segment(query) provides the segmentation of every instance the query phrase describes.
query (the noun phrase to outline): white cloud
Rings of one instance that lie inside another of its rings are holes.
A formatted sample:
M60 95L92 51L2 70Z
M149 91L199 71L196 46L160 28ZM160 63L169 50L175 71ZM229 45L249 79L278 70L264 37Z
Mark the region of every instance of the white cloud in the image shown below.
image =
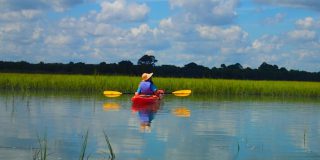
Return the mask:
M39 10L21 10L17 11L11 11L5 12L1 14L0 15L0 21L11 21L26 20L30 20L35 18L36 17L40 16L42 12Z
M311 28L314 24L314 19L311 17L307 17L304 19L300 19L296 21L296 25L299 27L304 28Z
M239 53L243 53L242 59L238 59L240 60L235 62L238 62L244 65L255 68L257 67L263 62L271 63L276 64L281 64L286 60L283 54L278 54L282 52L285 46L285 42L282 38L281 36L267 35L262 35L262 36L254 40L249 44L245 47L246 46L239 47ZM233 54L232 56L237 56ZM235 61L234 59L231 60Z
M287 68L301 70L305 70L302 68L309 68L309 70L313 69L312 70L317 72L319 71L317 67L319 63L319 53L315 50L305 49L301 48L300 50L299 48L292 51L289 52L291 53L287 53L288 56L284 59L282 64Z
M138 59L146 51L151 50L156 54L167 52L169 51L173 53L177 52L194 57L205 57L200 55L195 56L191 55L198 51L206 56L210 52L207 48L197 49L192 45L202 45L201 43L207 41L205 37L199 37L199 33L195 30L199 23L190 23L184 20L180 21L179 16L169 17L164 19L160 22L158 27L151 28L148 24L140 24L122 28L118 26L118 22L126 23L142 21L146 19L150 9L144 4L138 4L131 1L117 0L115 1L102 1L100 4L101 10L88 13L88 14L78 18L71 18L73 17L63 18L57 25L53 22L49 24L32 25L35 29L22 34L17 32L17 34L24 35L24 38L28 37L34 41L35 48L30 48L31 54L38 54L37 59L40 59L42 53L48 54L41 60L51 62L54 60L65 59L64 62L74 58L80 61L95 63L103 58L111 62L131 58L131 60ZM220 17L226 16L222 12L218 13L220 7L219 3L207 1L202 1L205 3L211 3L211 11L216 13L210 13L211 16L217 15ZM181 63L187 63L189 59L184 61L180 59ZM21 4L21 8L29 8L25 5ZM210 46L210 43L206 43L202 46ZM232 37L224 40L230 40L237 37ZM12 38L13 42L18 36ZM198 58L197 62L202 62ZM58 11L59 9L50 8ZM35 50L37 47L42 49ZM53 5L59 6L57 3ZM194 9L202 9L197 7ZM10 30L14 31L14 27ZM228 32L227 28L224 32ZM62 53L59 55L54 53ZM188 9L183 14L187 13ZM177 61L172 61L173 64ZM36 9L40 7L35 6ZM202 42L195 42L198 40ZM196 22L202 23L197 20Z
M286 15L282 13L277 13L276 15L272 17L266 18L264 22L266 23L264 24L273 25L283 22L284 19Z
M4 24L1 24L0 27L1 25L0 29L0 33L5 34L5 33L20 32L22 28L22 25L19 23L8 23Z
M127 35L128 36L124 36L127 40L127 42L130 42L132 48L137 47L142 49L151 50L159 50L167 48L169 45L167 41L166 40L164 31L156 28L152 29L146 24L141 24L140 26L133 28L130 31Z
M294 30L289 32L288 33L288 37L293 40L306 41L311 40L315 40L315 39L317 36L315 31L305 30Z
M147 24L143 24L141 25L137 28L132 28L130 33L134 36L133 37L143 36L144 35L148 33L148 32L152 32L152 31Z
M187 0L189 1L183 0L169 0L172 9L181 9L182 11L181 15L178 17L183 18L183 20L189 23L215 24L226 24L231 23L236 16L237 15L236 11L236 7L237 7L239 3L238 0L226 0L222 1L212 0Z
M298 28L307 29L319 29L320 27L320 19L317 20L312 17L306 17L303 19L298 19L295 23Z
M319 62L317 57L319 57L319 53L317 51L313 51L305 49L300 49L295 51L292 53L296 54L299 59L298 60L298 61L302 61L306 63L315 63Z
M45 0L55 11L62 12L71 7L78 5L85 2L83 1L85 0Z
M107 37L111 37L115 38L116 37L120 37L125 34L126 31L120 28L119 28L112 24L95 21L95 19L93 19L85 17L84 17L77 18L63 18L59 23L59 27L60 27L68 31L68 33L73 34L74 34L81 37L82 38L96 38Z
M117 0L113 2L110 2L104 1L100 4L101 6L101 12L97 14L97 19L98 21L115 22L141 21L145 20L149 11L149 9L147 5L146 4L128 3L124 0Z
M226 29L220 27L214 26L200 26L196 28L202 38L206 38L211 40L224 41L228 43L232 43L236 42L239 43L247 38L248 34L248 33L243 31L239 26L231 26L230 28L226 28Z
M154 55L155 53L155 51L153 50L147 50L145 53L145 55Z
M227 16L232 17L237 15L236 11L235 10L236 6L237 8L238 2L239 1L231 0L225 0L227 1L222 1L216 6L212 8L212 14L216 16Z
M28 23L22 22L9 22L7 23L0 23L0 40L1 42L6 44L11 43L18 46L20 45L25 46L25 45L33 43L32 35L35 26ZM0 52L1 54L1 49Z
M0 0L0 10L10 11L29 10L52 10L60 12L65 11L65 10L82 3L87 0L22 0Z
M50 45L59 45L59 46L63 45L67 45L71 43L72 38L70 36L61 34L57 34L59 35L53 35L47 36L45 40L45 44Z
M301 30L292 30L282 34L278 35L264 35L256 39L252 43L244 52L250 54L246 62L248 62L249 66L256 66L260 65L264 61L268 63L276 64L280 66L283 66L289 69L295 69L310 68L307 70L312 70L317 71L317 69L313 67L317 65L318 62L317 57L319 56L317 50L320 50L320 43L317 39L316 31L305 30Z
M280 49L283 45L283 40L281 39L277 36L263 35L263 36L253 41L251 47L252 50L249 52L256 53L260 53L258 54L265 53L270 53L274 52L275 54L275 51Z
M276 5L288 7L301 8L306 8L316 10L320 10L320 1L318 0L253 0L256 2L260 3Z
M34 40L38 40L42 35L44 29L39 27L38 27L36 28L35 28L32 34L32 39Z
M160 21L159 26L161 28L168 29L172 29L174 26L173 21L172 23L172 18L170 17L171 18L164 19Z
M65 0L53 1L45 0L41 1L29 0L22 1L16 0L0 0L0 8L3 12L0 16L0 60L24 60L32 62L72 62L98 63L104 61L111 63L127 60L135 62L144 54L149 53L154 55L160 61L156 64L170 64L182 66L190 62L195 62L209 67L218 66L223 63L229 64L238 62L253 67L257 67L264 61L282 66L294 67L299 65L289 62L299 58L303 70L303 63L309 62L311 68L317 65L317 52L320 48L319 34L320 20L313 17L298 19L290 25L296 25L295 29L274 35L267 34L252 40L251 31L245 29L245 24L235 24L236 12L239 0L170 0L169 2L173 10L171 14L156 22L151 18L152 24L148 19L149 12L153 11L143 1L115 0L103 0L94 2L100 9L89 11L79 16L67 15L66 9L89 1L87 0ZM286 16L292 16L281 13L276 14L265 21L270 24L274 24L287 21L283 21ZM49 22L46 15L50 11L63 11L57 14L59 18Z
M205 55L219 54L228 55L232 55L240 53L240 54L244 53L243 50L243 46L244 48L247 44L248 40L248 33L244 31L238 26L230 26L229 28L225 28L216 26L199 26L198 25L197 30L201 39L197 40L199 41L199 47L202 47L208 49L206 50L202 49L202 53L206 53Z
M82 47L78 47L85 53L95 53L96 56L92 56L92 61L96 57L105 57L105 59L117 61L130 58L133 59L137 59L147 50L157 50L166 48L169 46L169 42L166 39L167 36L163 36L164 30L157 28L152 28L147 24L141 24L137 26L126 28L117 27L117 25L108 22L98 21L94 18L93 19L82 17L77 19L75 18L65 18L60 21L59 25L66 33L70 34L75 38L81 40L83 44Z

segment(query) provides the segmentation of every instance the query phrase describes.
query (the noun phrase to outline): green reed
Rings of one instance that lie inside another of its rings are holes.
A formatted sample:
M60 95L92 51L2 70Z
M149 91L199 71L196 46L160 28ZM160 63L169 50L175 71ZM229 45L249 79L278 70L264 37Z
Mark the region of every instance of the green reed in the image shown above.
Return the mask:
M139 77L115 76L106 76L84 75L67 75L45 74L10 74L12 73L7 74L1 73L0 76L0 89L10 90L17 91L83 91L92 93L97 92L102 93L100 92L106 89L113 90L130 91L137 87L137 83L139 82Z
M36 149L33 154L33 160L46 160L48 156L47 149L48 149L47 142L47 136L46 133L42 139L38 134L38 137L39 149Z
M214 95L229 95L246 96L250 95L269 96L282 96L286 97L291 96L316 97L320 97L320 82L304 82L282 81L265 81L243 80L234 80L212 79L203 79L175 78L171 79L163 78L159 78L159 80L154 82L159 86L164 86L171 91L173 90L186 89L192 89L193 93L199 95L199 94Z
M109 138L106 133L107 132L103 131L104 136L108 146L108 149L110 153L109 160L114 160L115 158L115 153L113 151Z
M88 138L89 130L87 130L85 135L84 138L81 149L80 153L79 160L84 160L86 154L86 150L88 141ZM89 157L86 158L89 159Z
M33 155L33 160L44 160L48 159L48 154L47 152L48 148L47 135L46 133L42 139L38 134L38 140L39 148L34 150ZM89 131L88 129L83 137L83 141L81 147L79 158L79 160L83 160L85 159L89 160L90 159L90 155L87 155L86 152L88 144L88 141ZM108 150L110 154L108 160L114 160L115 158L115 153L114 153L109 139L105 131L103 131L104 137L107 144Z
M285 81L265 81L243 80L206 79L184 78L162 78L154 76L153 80L159 89L163 89L167 92L184 89L191 89L195 95L230 95L245 96L250 95L284 97L320 97L320 82L307 82ZM100 94L105 90L115 90L123 92L134 92L137 88L141 77L123 76L86 75L67 75L45 74L22 74L0 73L0 89L19 91L59 91L57 92L66 91L79 91L89 93L95 93Z

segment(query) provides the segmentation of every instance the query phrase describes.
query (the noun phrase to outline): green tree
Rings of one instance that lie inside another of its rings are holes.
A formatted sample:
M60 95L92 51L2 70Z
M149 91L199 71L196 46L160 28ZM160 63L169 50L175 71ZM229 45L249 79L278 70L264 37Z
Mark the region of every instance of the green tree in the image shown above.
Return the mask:
M143 56L139 59L137 64L140 65L148 65L155 66L155 64L158 60L155 59L155 56L151 55L145 55Z
M265 62L263 62L259 67L258 69L262 71L278 71L278 66L276 65L271 65Z
M229 69L238 70L242 70L243 68L243 67L240 63L236 63L236 64L229 65L227 68Z
M128 60L124 60L119 62L118 61L118 65L121 67L132 67L133 65L134 64L130 61Z

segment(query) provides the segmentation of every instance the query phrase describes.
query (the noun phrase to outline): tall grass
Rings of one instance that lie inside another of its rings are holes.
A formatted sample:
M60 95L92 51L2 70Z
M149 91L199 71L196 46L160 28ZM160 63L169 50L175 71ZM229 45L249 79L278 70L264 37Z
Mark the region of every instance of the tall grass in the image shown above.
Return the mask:
M88 142L88 137L89 131L87 130L85 135L84 138L81 149L80 153L79 160L84 160L84 159L86 155L86 150ZM113 160L115 159L115 155L112 148L111 144L107 135L105 131L103 131L104 136L108 147L108 149L110 153L109 160ZM90 156L89 154L86 159L88 160Z
M193 93L199 95L203 94L210 95L230 95L245 96L250 95L286 97L290 96L293 97L320 97L320 82L307 82L285 81L265 81L243 80L204 79L182 78L166 78L154 77L153 79L158 88L164 89L169 92L172 91L184 89L191 89ZM141 77L121 76L108 76L86 75L65 75L43 74L16 74L0 73L0 89L19 91L79 91L89 93L95 93L100 94L105 90L115 90L123 92L134 92L137 88L140 78Z
M44 160L48 159L48 155L47 151L48 149L47 136L46 133L42 139L39 135L38 138L39 148L34 151L33 156L33 160ZM83 141L81 147L79 158L79 160L83 160L87 157L86 159L89 160L90 156L91 155L88 155L86 157L86 152L88 143L88 140L89 130L87 130L85 136L84 134ZM105 131L103 131L104 136L110 153L109 160L113 160L115 159L115 155L112 148L111 144L107 135Z
M115 155L112 148L111 144L107 135L105 131L103 131L105 137L106 143L107 141L108 148L110 153L109 160L114 160L115 159Z
M80 153L79 160L84 160L87 146L88 138L89 131L87 130L85 135L84 138L81 149ZM87 160L89 157L88 155Z
M285 97L290 96L315 97L320 97L320 82L305 82L283 81L264 81L242 80L232 80L210 79L187 79L181 78L183 79L173 79L166 82L165 83L165 79L160 79L158 86L166 86L166 83L170 83L168 88L171 90L176 90L184 88L192 89L195 94L223 95L232 95L245 96L249 95L270 96L281 96Z
M97 92L101 93L105 89L117 90L122 89L125 91L130 91L137 87L137 83L139 82L139 77L115 76L109 76L71 75L42 74L18 74L4 73L0 73L0 89L20 91L76 91Z
M35 150L34 154L33 155L33 160L46 160L48 156L47 151L48 147L47 146L47 136L46 133L42 139L38 134L38 137L39 149Z

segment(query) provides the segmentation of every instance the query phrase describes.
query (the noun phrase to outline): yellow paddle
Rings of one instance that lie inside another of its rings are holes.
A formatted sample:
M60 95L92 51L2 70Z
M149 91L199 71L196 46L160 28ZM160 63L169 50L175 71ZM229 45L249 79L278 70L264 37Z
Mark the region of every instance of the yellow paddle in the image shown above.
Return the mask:
M193 92L191 90L177 90L179 91L175 91L171 93L174 94L175 96L186 97L184 96L188 96Z
M192 92L191 90L177 90L179 91L169 92L164 94L174 94L175 96L186 97L184 96L189 96ZM133 93L124 93L117 91L104 91L103 94L107 97L118 97L122 95L123 94L135 94Z
M117 91L104 91L103 94L108 97L120 97L118 96L122 95L122 93Z

